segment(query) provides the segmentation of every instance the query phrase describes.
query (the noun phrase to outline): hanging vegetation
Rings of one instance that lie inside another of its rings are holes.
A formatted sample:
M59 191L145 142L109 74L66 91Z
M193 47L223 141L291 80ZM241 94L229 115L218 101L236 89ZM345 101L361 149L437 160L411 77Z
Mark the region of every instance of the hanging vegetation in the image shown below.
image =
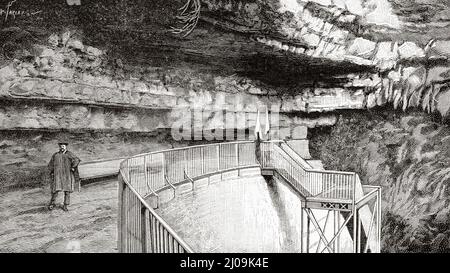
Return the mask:
M184 6L179 9L182 12L176 17L178 24L183 25L180 27L172 27L171 32L178 35L182 35L182 37L188 36L195 28L198 22L200 15L201 4L200 0L187 0Z

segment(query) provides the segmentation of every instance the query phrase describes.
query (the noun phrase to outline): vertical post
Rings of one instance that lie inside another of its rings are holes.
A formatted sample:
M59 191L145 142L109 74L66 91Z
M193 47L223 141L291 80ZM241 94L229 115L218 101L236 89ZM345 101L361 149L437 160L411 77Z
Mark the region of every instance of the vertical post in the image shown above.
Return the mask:
M150 192L151 186L149 185L149 181L147 167L147 155L144 155L144 175L145 183L147 187L147 189L146 193Z
M303 201L301 201L301 206L302 206L300 211L301 221L300 234L300 238L301 242L300 243L301 249L301 253L304 253L304 248L303 250L304 246L303 244L304 240L304 231L303 229L304 225L304 221L303 217L304 219L303 206Z
M357 248L357 252L360 253L361 253L361 243L362 245L361 238L361 220L359 216L357 220L357 224L358 222L357 228L358 226L357 233L357 239L358 237L357 243L358 241ZM367 243L369 243L368 241Z
M201 163L200 161L201 167L201 175L205 174L205 165L204 167L205 163L204 154L206 148L203 146L204 147L200 147L201 155Z
M142 208L141 209L141 239L142 249L142 253L147 253L147 237L148 239L147 232L148 222L147 211L146 207L141 203Z
M128 249L129 253L134 253L136 252L135 247L135 235L134 237L136 230L135 231L136 218L136 214L135 212L136 208L134 202L135 196L132 192L128 191L127 198L127 208L129 208L129 213L127 213L127 221L125 222L129 223L129 227L128 229L129 231L127 235L129 243L129 247Z
M123 190L124 184L121 172L119 170L118 181L118 208L118 240L117 245L119 253L123 252L122 249L122 239L123 241L122 234L122 222L124 221L123 216Z
M336 238L335 242L336 240L336 253L340 253L340 235ZM337 213L337 225L339 228L340 230L340 220L341 214L338 210Z
M357 253L357 220L357 211L355 203L356 197L356 174L354 174L353 177L352 185L353 187L352 198L352 202L353 220L353 252L356 253Z
M122 202L121 217L120 230L121 244L121 248L120 252L125 252L125 254L128 250L128 241L129 241L126 235L127 235L127 225L128 221L127 217L128 201L126 190L127 186L124 182L122 185Z
M337 219L338 211L333 211L333 238L336 234L338 225L337 227ZM333 253L337 253L336 248L336 241L335 239L332 246L333 252Z
M236 149L236 167L239 167L239 143L236 143L235 146L236 146L235 151Z
M217 171L220 171L221 170L220 163L220 150L221 144L218 144L217 147Z
M377 235L378 252L381 253L381 215L381 188L378 189L377 200L378 204L377 205L377 226Z
M162 154L161 152L162 158L162 178L161 178L163 182L164 183L165 183L166 171L166 159L165 152L163 152Z
M149 230L150 244L150 248L149 253L154 253L155 251L155 243L156 239L154 227L155 223L154 222L154 218L153 214L149 213Z
M354 206L353 211L353 252L356 253L357 253L357 244L359 243L357 239L357 228L358 222L357 224L358 219L357 214L357 210Z
M187 157L186 155L187 149L184 149L183 152L183 167L184 165L183 169L184 169L183 173L188 174L187 169Z
M306 245L306 253L309 253L310 245L310 219L308 213L307 215L307 225L306 232L307 230Z
M266 145L263 143L258 143L258 141L256 140L252 143L254 143L255 150L254 151L255 159L256 163L260 165L260 168L267 168L267 163L265 159L266 155Z
M128 177L126 178L129 183L131 182L131 175L130 164L129 164L131 159L127 159L126 161L127 167L127 171Z

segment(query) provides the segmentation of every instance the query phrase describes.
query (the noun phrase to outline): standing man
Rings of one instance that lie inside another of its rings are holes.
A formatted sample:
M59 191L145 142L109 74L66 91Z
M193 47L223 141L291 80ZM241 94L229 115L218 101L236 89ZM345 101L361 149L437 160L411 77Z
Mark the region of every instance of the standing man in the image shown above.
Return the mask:
M47 209L52 210L55 208L55 201L60 191L64 191L64 204L62 209L65 211L68 211L68 206L70 202L70 194L74 189L74 185L79 182L78 164L80 163L80 159L71 152L67 150L68 141L61 141L58 143L59 147L59 151L54 154L53 155L49 163L48 167L50 171L51 183L51 199Z

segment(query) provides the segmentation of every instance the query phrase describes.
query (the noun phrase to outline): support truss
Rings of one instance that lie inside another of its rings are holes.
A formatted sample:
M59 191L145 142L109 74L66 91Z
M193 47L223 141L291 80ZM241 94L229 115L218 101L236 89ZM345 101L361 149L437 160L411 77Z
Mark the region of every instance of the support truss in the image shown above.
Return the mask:
M301 246L302 252L308 253L313 251L317 253L333 253L348 252L350 249L344 249L340 246L344 240L342 236L347 231L346 238L350 237L352 240L352 252L359 253L380 252L381 230L381 195L379 187L370 187L371 191L366 194L359 200L353 204L345 214L337 207L333 207L325 206L321 208L314 207L318 210L327 210L326 216L318 221L312 209L306 206L301 208ZM310 237L314 234L318 235L319 239L312 246Z

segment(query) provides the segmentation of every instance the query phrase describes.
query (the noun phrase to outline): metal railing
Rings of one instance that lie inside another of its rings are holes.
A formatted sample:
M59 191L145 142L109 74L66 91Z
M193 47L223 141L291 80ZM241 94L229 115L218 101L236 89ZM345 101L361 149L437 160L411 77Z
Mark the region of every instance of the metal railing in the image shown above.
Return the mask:
M349 201L354 200L354 196L356 179L357 174L352 172L344 172L312 169L306 161L302 159L291 150L285 143L279 142L264 142L262 145L262 168L272 168L285 178L297 190L306 198L323 198Z
M261 149L262 153L261 168L272 169L280 175L290 184L308 201L328 202L347 203L351 206L351 211L346 221L342 224L341 228L329 242L322 230L318 229L321 236L316 252L321 252L327 250L331 252L336 249L339 253L339 247L331 247L335 240L339 241L341 232L349 220L353 219L352 241L353 239L353 252L357 253L364 252L380 252L381 232L381 191L380 187L362 185L358 175L352 172L346 172L322 170L315 170L284 142L263 142ZM308 215L308 221L311 219L319 227L313 213L307 208L302 208ZM320 241L326 246L320 251ZM309 252L309 242L306 252ZM364 193L364 188L369 190ZM335 215L335 219L340 217ZM303 223L301 228L303 231Z
M119 201L118 242L118 248L120 252L130 253L189 253L194 252L147 203L137 191L124 179L125 175L121 169L119 177Z
M120 165L119 180L120 185L119 196L119 219L118 223L119 237L118 248L120 252L142 252L173 253L194 252L147 203L146 199L150 196L158 196L158 192L168 187L175 188L176 185L187 182L191 182L198 177L211 175L227 171L255 167L259 167L255 155L255 143L251 141L223 143L186 147L137 155L124 160Z
M192 183L200 177L213 175L218 173L247 168L260 167L264 169L273 169L292 185L299 193L307 199L331 200L351 203L354 210L351 215L357 215L358 210L367 205L373 192L366 195L362 194L360 201L355 201L355 191L362 192L360 181L356 173L320 170L315 170L304 160L282 141L276 141L262 142L260 146L260 158L256 158L257 150L254 141L243 141L186 147L137 155L122 161L119 174L119 214L118 229L119 233L118 248L120 252L178 253L194 252L189 246L156 212L148 203L148 197L154 196L158 197L158 192L170 188L176 192L176 186L185 183ZM355 229L354 238L361 235L361 225L367 232L367 244L355 250L367 249L370 242L374 240L379 251L380 234L379 230L380 218L380 192L379 187L376 191L377 199L377 206L371 209L376 211L376 215L372 214L370 218L359 217L354 219L354 227L358 226L359 231ZM373 244L370 249L375 250Z

